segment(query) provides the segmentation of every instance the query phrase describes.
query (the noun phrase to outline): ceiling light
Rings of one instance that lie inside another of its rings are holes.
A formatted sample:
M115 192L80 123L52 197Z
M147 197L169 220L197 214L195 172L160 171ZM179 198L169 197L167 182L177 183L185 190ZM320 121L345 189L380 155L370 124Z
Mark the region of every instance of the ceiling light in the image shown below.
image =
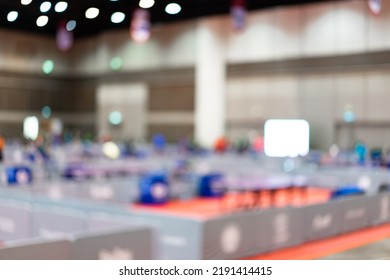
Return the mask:
M175 3L171 3L167 5L165 9L166 13L174 15L172 14L178 14L181 10L181 6L179 4Z
M125 18L125 14L121 12L114 12L116 13L112 14L111 19L112 23L118 23L122 22Z
M42 27L46 25L47 24L49 19L48 18L47 16L41 16L37 19L36 23L38 27Z
M153 0L140 0L139 5L142 8L147 9L152 7L155 3L155 1Z
M67 8L68 7L68 3L63 1L59 2L55 5L55 11L58 13L64 12Z
M86 12L85 14L86 18L91 19L96 18L99 14L99 9L92 7L93 8L89 8Z
M131 22L130 31L130 35L133 40L138 43L143 43L147 41L150 37L151 35L151 31L150 14L148 10L144 9L136 9L134 12Z
M18 16L18 12L14 11L10 11L12 12L9 12L7 16L7 20L10 22L14 22L16 20Z
M47 2L43 2L40 7L40 11L43 13L47 12L49 11L51 7L51 3L46 1Z
M70 20L69 22L68 20L66 27L67 31L69 31L69 32L74 30L75 29L77 24L75 20Z
M24 5L28 5L33 1L31 0L21 0L21 4Z

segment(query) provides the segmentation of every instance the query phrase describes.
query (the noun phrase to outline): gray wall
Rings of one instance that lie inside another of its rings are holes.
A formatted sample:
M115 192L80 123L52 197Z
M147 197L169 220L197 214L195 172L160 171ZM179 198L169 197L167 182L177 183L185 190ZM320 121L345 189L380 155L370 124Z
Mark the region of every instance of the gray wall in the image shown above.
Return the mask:
M387 108L390 71L390 52L378 52L377 53L332 57L288 60L278 63L264 63L233 65L229 67L229 76L227 90L227 121L228 133L232 138L236 138L243 134L249 134L253 129L262 133L262 128L264 121L270 118L303 118L308 120L311 126L311 143L314 148L327 149L334 143L338 143L341 147L346 148L355 140L362 140L372 147L379 146L390 143L390 115ZM352 135L349 127L343 121L343 113L348 106L352 107L356 117Z
M354 134L356 139L362 139L372 146L386 144L390 139L390 115L387 111L387 85L390 75L390 40L386 35L390 27L390 2L384 1L382 14L376 18L369 13L366 1L352 0L321 3L290 7L282 7L249 13L246 30L238 33L228 28L219 28L207 30L213 35L217 35L224 40L220 51L227 69L226 110L226 126L228 136L232 138L247 134L252 128L260 130L266 118L306 118L311 122L313 148L327 149L335 140L343 146L349 145L347 129L339 123L346 105L352 105L358 120ZM102 105L95 96L98 89L108 84L118 86L130 83L142 83L146 91L146 102L129 110L138 112L137 116L143 115L143 128L138 128L136 133L128 127L114 133L120 137L148 138L156 132L163 132L172 140L182 135L192 135L194 128L194 116L197 110L194 103L196 88L194 74L200 21L195 20L180 23L154 26L152 39L145 44L135 44L129 39L127 30L111 32L96 37L77 41L71 53L58 53L53 39L0 30L0 71L7 73L8 85L0 84L0 129L15 136L20 130L20 121L27 112L37 112L44 102L49 102L70 126L76 126L97 132L108 129L105 123L111 105ZM49 58L55 60L56 68L52 76L43 76L40 69L42 61ZM217 16L201 20L223 27L231 25L229 16ZM124 65L120 71L113 72L109 67L112 57L121 57ZM120 103L128 98L125 93L115 99Z
M86 83L79 80L69 79L65 79L58 77L48 77L38 74L24 74L18 73L0 72L0 133L8 137L17 137L22 136L22 123L25 116L34 115L41 117L41 109L47 105L51 107L53 113L52 117L59 117L63 120L65 129L77 129L83 132L95 133L95 88L94 83Z

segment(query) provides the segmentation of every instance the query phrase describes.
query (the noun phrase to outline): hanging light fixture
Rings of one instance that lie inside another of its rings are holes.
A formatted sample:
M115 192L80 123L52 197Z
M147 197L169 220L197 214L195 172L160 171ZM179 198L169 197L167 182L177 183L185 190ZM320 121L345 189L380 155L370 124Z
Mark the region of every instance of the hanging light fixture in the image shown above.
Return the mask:
M239 31L244 29L245 25L245 20L247 11L246 8L246 0L232 0L231 5L231 15L233 26L234 29Z
M368 0L368 4L369 8L372 13L373 14L377 16L381 13L382 7L382 0Z
M67 28L67 24L65 21L61 21L58 26L56 38L56 41L58 49L62 51L67 51L72 48L74 40L73 33L73 32L68 30Z
M130 31L130 35L133 40L138 43L143 43L149 40L149 39L151 35L151 31L150 14L148 10L142 9L136 9L134 12L131 22Z
M74 20L71 20L67 22L66 27L67 31L72 31L76 28L77 24L78 23Z

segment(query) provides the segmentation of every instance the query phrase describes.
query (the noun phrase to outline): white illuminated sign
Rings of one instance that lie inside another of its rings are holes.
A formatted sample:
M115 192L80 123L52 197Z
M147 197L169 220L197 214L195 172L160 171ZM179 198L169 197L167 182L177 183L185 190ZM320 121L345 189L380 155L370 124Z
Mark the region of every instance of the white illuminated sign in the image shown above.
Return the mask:
M281 119L267 120L264 127L264 146L265 154L270 157L294 157L307 155L309 151L309 140L310 136L309 133L310 129L307 120Z

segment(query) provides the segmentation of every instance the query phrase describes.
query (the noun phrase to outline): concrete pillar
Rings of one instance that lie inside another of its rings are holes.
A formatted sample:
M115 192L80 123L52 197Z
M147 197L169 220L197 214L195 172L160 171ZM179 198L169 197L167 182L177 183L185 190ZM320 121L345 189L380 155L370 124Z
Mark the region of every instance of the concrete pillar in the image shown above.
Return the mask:
M197 142L202 145L207 147L211 147L217 138L225 135L225 117L226 73L225 55L224 32L226 28L220 20L216 19L205 19L199 21L197 28L195 70L195 137Z

